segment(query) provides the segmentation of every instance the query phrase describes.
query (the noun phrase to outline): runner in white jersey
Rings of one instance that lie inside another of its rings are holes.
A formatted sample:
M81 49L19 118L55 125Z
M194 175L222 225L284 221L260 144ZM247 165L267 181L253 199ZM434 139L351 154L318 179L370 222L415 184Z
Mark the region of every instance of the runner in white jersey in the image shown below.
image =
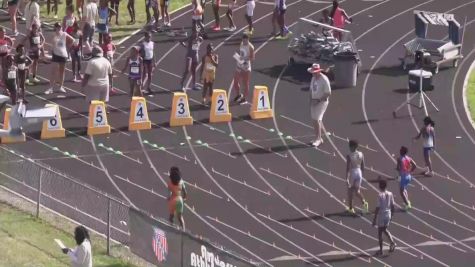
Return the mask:
M355 213L353 206L353 199L354 193L360 199L363 205L363 210L365 213L368 212L368 204L360 190L363 177L364 166L364 157L363 153L357 150L358 146L358 142L355 140L349 140L350 155L349 153L346 158L347 162L346 174L348 189L348 198L349 204L348 211L353 214Z
M388 238L390 242L389 252L393 252L395 250L396 246L391 234L387 229L394 213L394 197L392 193L386 190L387 184L386 180L382 180L381 177L378 177L379 183L379 187L380 191L378 195L377 203L374 214L373 222L373 226L377 225L378 229L378 238L380 250L376 253L377 257L383 254L383 243L382 234L384 233Z

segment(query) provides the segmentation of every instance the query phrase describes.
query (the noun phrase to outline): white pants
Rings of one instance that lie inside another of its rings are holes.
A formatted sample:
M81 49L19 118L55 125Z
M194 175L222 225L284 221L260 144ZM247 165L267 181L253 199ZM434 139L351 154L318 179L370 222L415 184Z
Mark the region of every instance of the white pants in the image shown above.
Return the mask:
M362 172L360 168L350 169L350 186L355 187L353 188L358 189L361 187L362 179Z

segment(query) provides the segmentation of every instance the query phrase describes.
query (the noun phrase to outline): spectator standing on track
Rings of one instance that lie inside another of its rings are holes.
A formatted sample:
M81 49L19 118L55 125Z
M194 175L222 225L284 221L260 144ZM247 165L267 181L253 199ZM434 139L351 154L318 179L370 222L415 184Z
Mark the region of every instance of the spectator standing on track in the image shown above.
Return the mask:
M116 46L113 44L112 39L112 35L111 33L107 33L104 37L104 42L101 47L103 51L103 56L110 62L111 66L114 66L114 55L116 50ZM111 83L110 90L109 94L113 94L118 93L118 91L113 85L113 79L112 77Z
M201 77L203 84L203 88L202 95L203 99L202 101L203 105L207 105L208 101L211 101L213 86L215 79L216 71L219 61L218 54L214 50L213 44L207 44L207 51L206 55L202 58L201 69Z
M317 147L323 143L322 134L322 120L329 103L329 98L331 94L331 89L330 82L326 75L322 73L322 69L321 69L319 64L313 64L312 67L307 69L308 72L312 73L313 76L311 80L310 87L311 96L310 107L311 117L314 123L314 127L316 136L316 140L312 142L312 146Z
M8 13L9 13L12 30L12 36L18 36L17 25L17 18L18 4L19 0L8 0Z
M87 62L84 77L82 83L82 90L85 91L86 96L86 100L88 104L93 100L97 100L105 102L109 102L109 89L112 84L112 67L110 63L107 59L103 57L103 50L98 46L94 46L92 50L92 54L93 58Z
M219 9L221 4L221 0L212 0L212 7L214 15L215 21L215 23L213 27L212 26L212 31L219 31L221 30L220 26L220 22Z
M372 225L378 227L378 239L380 250L375 254L380 257L383 253L383 233L389 238L390 244L389 251L392 252L396 249L396 245L391 234L388 230L389 224L393 216L395 208L394 207L394 197L392 193L386 190L387 184L386 180L379 180L379 186L380 192L379 192Z
M17 72L18 76L17 78L18 88L20 92L20 96L24 104L28 103L25 98L25 90L26 90L25 86L26 80L28 76L28 71L30 64L31 66L32 61L26 54L26 52L23 44L19 44L16 49L17 54L15 55L14 62L16 65L18 70Z
M74 236L77 246L77 247L73 249L67 248L62 249L62 252L70 257L71 265L73 267L92 267L92 248L88 231L84 226L75 227Z
M424 125L420 130L418 134L414 139L415 140L419 139L421 136L423 139L423 153L425 161L426 167L426 171L422 172L426 176L431 177L433 176L432 161L431 163L430 153L433 149L434 151L435 143L435 131L434 129L435 123L428 115L426 118L425 116L424 121L423 120Z
M233 10L236 8L237 4L236 0L229 0L228 6L226 14L227 17L229 22L229 28L225 28L225 30L232 32L234 32L235 31L237 27L235 25L233 18Z
M187 52L185 62L185 69L180 84L183 91L185 92L187 89L185 86L185 82L187 77L190 72L192 78L191 82L193 90L198 90L195 83L196 81L196 69L198 64L199 58L199 50L202 43L204 39L197 33L196 29L192 29L192 33L188 39L180 43L187 48Z
M163 25L167 27L171 27L171 22L168 10L169 5L170 1L171 0L160 0L160 5L161 13L163 24Z
M37 1L38 0L31 0L30 3L29 3L25 6L24 15L26 22L26 28L28 31L31 30L33 22L34 24L35 22L39 28L41 24L40 17L40 7Z
M85 14L82 19L83 23L83 36L87 47L92 47L93 43L93 38L95 30L96 21L98 18L98 8L96 2L96 0L88 0L88 2L85 8Z
M143 80L142 82L144 90L150 95L153 93L150 86L151 84L152 74L153 70L157 67L159 61L155 61L154 48L154 43L151 39L151 35L150 32L144 32L144 41L141 43L140 48L141 56L143 59L144 72L143 75Z
M51 12L55 11L54 19L56 19L59 17L57 16L58 10L58 0L46 0L47 2L47 14L49 17L50 13ZM51 1L53 1L53 6L51 6Z
M110 2L110 9L114 11L109 17L109 23L111 23L112 17L115 16L116 20L116 25L119 25L119 8L120 0L109 0Z
M412 158L407 155L408 151L407 147L402 146L400 149L400 155L397 161L397 166L396 168L399 173L400 183L400 194L406 206L406 210L412 208L412 205L409 199L407 191L407 187L412 180L412 176L411 173L417 168L416 164Z
M173 224L175 214L183 230L185 230L185 223L183 217L184 206L184 202L187 197L187 193L185 183L182 179L180 170L176 167L172 167L169 173L170 181L168 184L169 195L168 200L169 217L169 221Z
M82 33L79 28L78 22L76 20L72 26L72 30L71 35L72 36L74 41L73 42L70 48L70 52L72 67L73 76L73 80L72 81L77 83L82 81L81 80L81 76L80 72L81 68L81 61L82 51L83 37Z
M57 68L53 67L50 80L50 88L44 92L46 95L54 93L54 87L57 81L59 85L59 91L62 93L67 93L63 86L64 85L64 81L65 65L67 61L68 57L68 53L67 48L73 43L74 39L70 35L63 31L61 26L58 22L54 24L54 29L55 31L53 39L52 62L56 63Z
M9 53L11 48L13 45L13 40L9 37L5 35L5 31L3 27L0 26L0 56L2 71L1 75L2 74L1 78L3 83L6 73L6 66L5 68L6 61L6 57Z
M247 0L246 3L246 12L245 16L246 20L248 23L248 28L246 32L248 35L252 35L253 33L254 28L253 25L253 17L254 11L256 4L254 0Z
M122 70L122 73L125 73L126 69L128 69L128 76L130 88L130 92L129 93L131 97L136 96L143 96L141 91L144 69L143 60L139 53L140 47L134 46L131 50L129 57L126 59L125 64Z
M105 35L110 32L109 31L108 22L109 24L109 16L111 16L111 14L115 14L115 11L108 6L107 1L108 0L100 0L100 6L98 10L98 14L99 18L98 22L96 26L96 29L99 34L99 44L100 46L103 42L104 36Z
M248 34L243 34L242 41L240 45L239 52L235 54L235 58L237 62L237 66L234 74L233 85L233 89L236 94L234 101L242 105L247 104L248 95L250 90L251 68L251 63L255 60L254 46L250 43ZM245 87L242 94L241 92L241 86Z
M128 0L127 9L129 13L131 20L127 23L130 25L135 24L136 20L135 9L135 0Z
M345 23L349 22L350 23L352 22L352 18L349 17L345 10L343 10L340 6L338 1L334 0L332 9L330 13L330 17L332 18L332 26L336 27L337 28L344 29L345 25ZM333 33L335 38L341 41L342 39L342 33L339 31L334 31Z
M41 33L37 24L33 23L30 31L26 37L25 37L21 43L29 42L29 50L28 54L33 63L30 66L30 71L32 75L31 79L28 79L26 82L27 85L33 85L41 81L36 77L40 52L45 42L45 39L42 33Z
M7 55L6 58L5 68L6 70L6 75L4 79L4 81L7 91L7 93L11 100L11 105L15 105L17 101L17 85L18 69L16 65L15 67L14 60L14 56L12 55Z
M368 203L361 192L361 185L363 178L364 166L365 168L364 160L364 156L362 152L358 150L359 143L355 140L350 140L349 143L350 155L349 153L346 157L347 164L346 169L346 176L348 188L348 198L349 204L348 211L353 214L355 213L353 206L353 197L355 193L359 198L363 205L363 209L364 213L367 213L369 208Z

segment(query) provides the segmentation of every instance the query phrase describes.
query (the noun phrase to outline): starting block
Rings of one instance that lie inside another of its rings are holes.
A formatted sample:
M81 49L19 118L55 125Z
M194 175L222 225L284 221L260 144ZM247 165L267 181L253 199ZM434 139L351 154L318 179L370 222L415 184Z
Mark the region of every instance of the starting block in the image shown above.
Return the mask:
M129 121L129 131L134 130L146 130L151 129L151 121L149 120L147 107L145 98L143 97L133 97L131 103Z
M25 133L22 133L21 135L13 137L2 137L1 139L1 143L5 144L12 143L26 142L26 137ZM3 128L4 130L8 130L9 128L9 124L11 108L6 108L4 115L4 121Z
M273 111L270 105L269 97L268 92L268 88L265 86L255 86L254 88L253 95L253 99L250 112L250 115L252 119L257 119L272 118L273 116Z
M58 105L52 104L46 104L45 107L55 107L56 109L55 117L49 120L47 120L43 121L41 135L41 139L63 138L65 137L65 130L62 125L62 122L60 113Z
M92 100L89 109L88 126L87 133L88 135L107 134L111 132L110 126L108 123L105 104L103 101Z
M212 100L210 112L210 123L223 122L227 122L231 121L232 117L231 113L229 111L229 105L226 91L221 89L214 89L213 92L212 96Z
M172 109L171 115L170 118L170 126L174 127L175 126L193 125L193 118L191 117L189 107L187 94L185 93L179 92L175 92L173 96Z

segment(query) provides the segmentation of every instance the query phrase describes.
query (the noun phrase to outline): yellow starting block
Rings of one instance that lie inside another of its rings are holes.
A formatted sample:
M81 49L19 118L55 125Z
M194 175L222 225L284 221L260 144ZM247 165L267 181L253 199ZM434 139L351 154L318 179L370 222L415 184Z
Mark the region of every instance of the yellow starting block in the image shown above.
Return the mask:
M257 119L272 118L273 116L273 111L270 105L269 97L268 92L268 88L265 86L255 86L254 88L252 105L251 106L250 115L252 119Z
M22 135L20 135L16 137L2 137L1 139L1 143L7 144L10 143L14 143L25 142L26 140L26 136L23 132ZM9 128L9 120L11 109L12 108L8 108L5 110L4 117L4 121L3 128L4 130L8 130Z
M232 116L230 112L229 111L229 105L226 91L224 90L218 89L214 89L213 92L212 96L212 100L210 114L210 123L223 122L228 122L232 120Z
M193 125L193 118L191 117L189 108L188 99L186 93L179 92L175 92L173 96L172 106L172 110L170 118L170 126L174 127L175 126Z
M134 130L146 130L151 129L151 121L149 120L147 107L145 98L143 97L133 97L131 103L129 121L129 131Z
M105 134L110 133L111 129L108 123L105 104L104 102L100 101L93 100L90 105L89 110L89 114L87 134L90 135Z
M52 104L46 104L45 107L54 107L56 108L56 112L55 117L49 120L45 121L43 121L41 135L41 139L63 138L65 137L65 130L62 125L62 122L60 113L58 105Z

